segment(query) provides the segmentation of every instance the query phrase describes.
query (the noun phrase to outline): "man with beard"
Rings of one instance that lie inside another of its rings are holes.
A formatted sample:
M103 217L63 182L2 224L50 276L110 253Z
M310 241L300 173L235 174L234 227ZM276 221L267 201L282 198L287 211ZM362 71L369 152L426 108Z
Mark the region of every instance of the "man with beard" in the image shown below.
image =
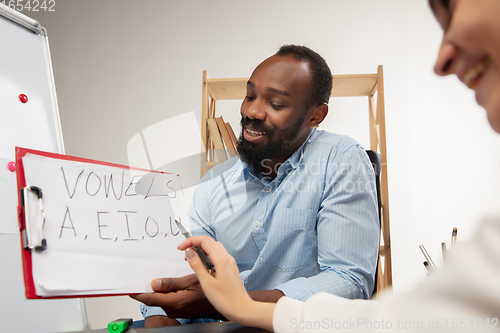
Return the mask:
M193 235L207 235L222 243L236 260L247 291L254 300L276 303L283 295L300 300L304 300L322 290L344 297L369 299L372 294L379 247L379 221L373 169L364 149L351 138L315 129L328 114L328 103L332 86L332 76L324 58L304 46L286 45L259 65L252 74L247 84L247 93L241 107L242 129L238 142L239 157L213 168L197 188L189 214ZM197 276L193 274L187 277L158 279L152 282L155 293L132 296L147 305L161 306L169 316L161 318L158 308L142 307L147 327L174 324L185 321L169 318L222 318L203 295Z

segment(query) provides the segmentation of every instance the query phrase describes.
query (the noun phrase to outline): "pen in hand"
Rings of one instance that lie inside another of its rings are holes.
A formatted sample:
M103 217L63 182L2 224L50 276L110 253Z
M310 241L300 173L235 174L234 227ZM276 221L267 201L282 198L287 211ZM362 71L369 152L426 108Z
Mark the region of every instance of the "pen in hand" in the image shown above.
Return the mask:
M206 267L208 269L209 273L214 273L216 272L214 267L207 256L206 255L199 247L195 246L192 247L199 256ZM191 237L190 233L188 232L187 231L179 221L175 220L175 222L178 228L182 234L186 239Z

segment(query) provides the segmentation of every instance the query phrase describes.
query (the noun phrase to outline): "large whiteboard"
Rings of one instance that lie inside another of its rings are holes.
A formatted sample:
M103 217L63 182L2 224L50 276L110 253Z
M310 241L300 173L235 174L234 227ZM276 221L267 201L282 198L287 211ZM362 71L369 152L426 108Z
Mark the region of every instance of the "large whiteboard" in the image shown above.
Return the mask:
M17 226L17 200L15 184L15 173L9 170L7 164L15 159L15 146L60 153L64 152L48 42L45 30L35 21L0 4L0 158L0 263L1 267L0 288L1 330L7 332L54 332L83 330L87 325L85 301L78 299L50 300L25 300L21 260L20 238ZM20 93L28 96L28 103L22 103L19 97Z

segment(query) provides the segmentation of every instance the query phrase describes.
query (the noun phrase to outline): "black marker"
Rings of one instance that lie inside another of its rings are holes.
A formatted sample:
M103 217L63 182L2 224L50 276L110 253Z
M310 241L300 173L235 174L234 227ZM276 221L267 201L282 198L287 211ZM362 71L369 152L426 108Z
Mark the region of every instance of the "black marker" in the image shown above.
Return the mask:
M210 273L216 273L215 269L213 265L205 254L199 247L195 246L191 247L194 249L199 256ZM179 221L175 220L175 222L178 228L182 234L186 239L191 237L191 236Z

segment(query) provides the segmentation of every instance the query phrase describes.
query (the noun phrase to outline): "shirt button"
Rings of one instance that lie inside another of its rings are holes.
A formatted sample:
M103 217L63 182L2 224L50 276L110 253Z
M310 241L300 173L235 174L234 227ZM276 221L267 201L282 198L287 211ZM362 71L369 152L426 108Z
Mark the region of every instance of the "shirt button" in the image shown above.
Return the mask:
M268 193L271 192L271 188L269 187L267 188L266 189L267 194Z
M256 227L259 227L260 225L260 221L256 221L255 224Z

